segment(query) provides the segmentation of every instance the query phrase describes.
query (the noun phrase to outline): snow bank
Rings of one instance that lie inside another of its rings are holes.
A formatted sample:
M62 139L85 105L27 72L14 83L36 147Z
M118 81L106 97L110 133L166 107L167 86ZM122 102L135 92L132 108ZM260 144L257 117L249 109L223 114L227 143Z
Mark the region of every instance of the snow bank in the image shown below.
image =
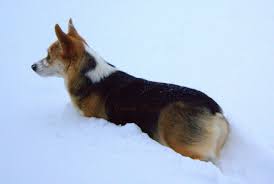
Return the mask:
M64 107L60 106L50 113L49 106L42 108L40 113L28 117L23 115L26 111L19 116L11 118L22 123L11 123L8 125L1 125L1 129L10 127L1 136L2 147L1 156L1 183L103 183L152 183L157 181L157 183L181 183L185 182L192 183L266 183L273 178L272 173L274 166L273 152L255 143L248 134L241 135L233 125L231 128L231 136L228 143L225 147L220 162L217 168L214 164L195 160L179 155L170 149L159 144L151 139L138 128L135 124L131 123L124 126L117 126L104 120L92 118L91 119L82 117L69 104Z

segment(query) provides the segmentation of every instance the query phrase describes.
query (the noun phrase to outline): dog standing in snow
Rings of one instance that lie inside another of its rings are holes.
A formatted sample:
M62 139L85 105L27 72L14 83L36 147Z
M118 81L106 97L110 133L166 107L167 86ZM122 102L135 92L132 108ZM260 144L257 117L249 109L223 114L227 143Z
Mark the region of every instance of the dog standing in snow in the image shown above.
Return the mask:
M130 122L134 122L146 133L152 138L162 144L171 148L181 154L196 159L207 161L214 161L218 158L220 151L224 144L228 136L228 123L222 113L220 106L212 99L202 92L192 89L171 84L159 83L137 78L119 70L107 62L87 45L86 41L79 35L70 19L67 34L62 31L58 24L55 27L55 32L58 40L49 47L47 57L32 65L32 69L41 76L59 76L64 78L66 87L68 91L74 106L83 116L90 117L103 118L116 124L123 125Z

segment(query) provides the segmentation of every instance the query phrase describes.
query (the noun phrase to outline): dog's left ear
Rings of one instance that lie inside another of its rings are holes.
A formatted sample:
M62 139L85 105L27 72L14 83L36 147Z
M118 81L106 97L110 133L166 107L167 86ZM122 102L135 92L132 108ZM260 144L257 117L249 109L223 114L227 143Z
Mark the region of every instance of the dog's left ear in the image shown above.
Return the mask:
M55 32L59 42L60 42L63 52L63 54L68 56L71 52L73 44L72 40L71 39L68 35L64 33L58 24L56 24L55 27Z
M69 19L68 28L68 35L78 38L76 37L80 37L81 38L74 26L71 18Z

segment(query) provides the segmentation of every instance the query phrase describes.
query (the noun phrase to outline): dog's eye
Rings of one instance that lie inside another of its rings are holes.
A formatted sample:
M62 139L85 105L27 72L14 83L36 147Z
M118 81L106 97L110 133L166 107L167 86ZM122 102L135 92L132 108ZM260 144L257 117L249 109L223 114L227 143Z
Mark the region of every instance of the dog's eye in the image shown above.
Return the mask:
M46 59L45 58L42 62L42 63L44 66L48 66L49 64L48 60Z

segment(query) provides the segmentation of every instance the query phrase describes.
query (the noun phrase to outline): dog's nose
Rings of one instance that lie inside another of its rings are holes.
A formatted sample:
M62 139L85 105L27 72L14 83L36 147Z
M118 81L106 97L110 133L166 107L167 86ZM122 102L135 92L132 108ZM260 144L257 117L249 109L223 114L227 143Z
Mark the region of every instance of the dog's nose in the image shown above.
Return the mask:
M37 66L38 65L34 64L30 67L35 71L37 70Z

